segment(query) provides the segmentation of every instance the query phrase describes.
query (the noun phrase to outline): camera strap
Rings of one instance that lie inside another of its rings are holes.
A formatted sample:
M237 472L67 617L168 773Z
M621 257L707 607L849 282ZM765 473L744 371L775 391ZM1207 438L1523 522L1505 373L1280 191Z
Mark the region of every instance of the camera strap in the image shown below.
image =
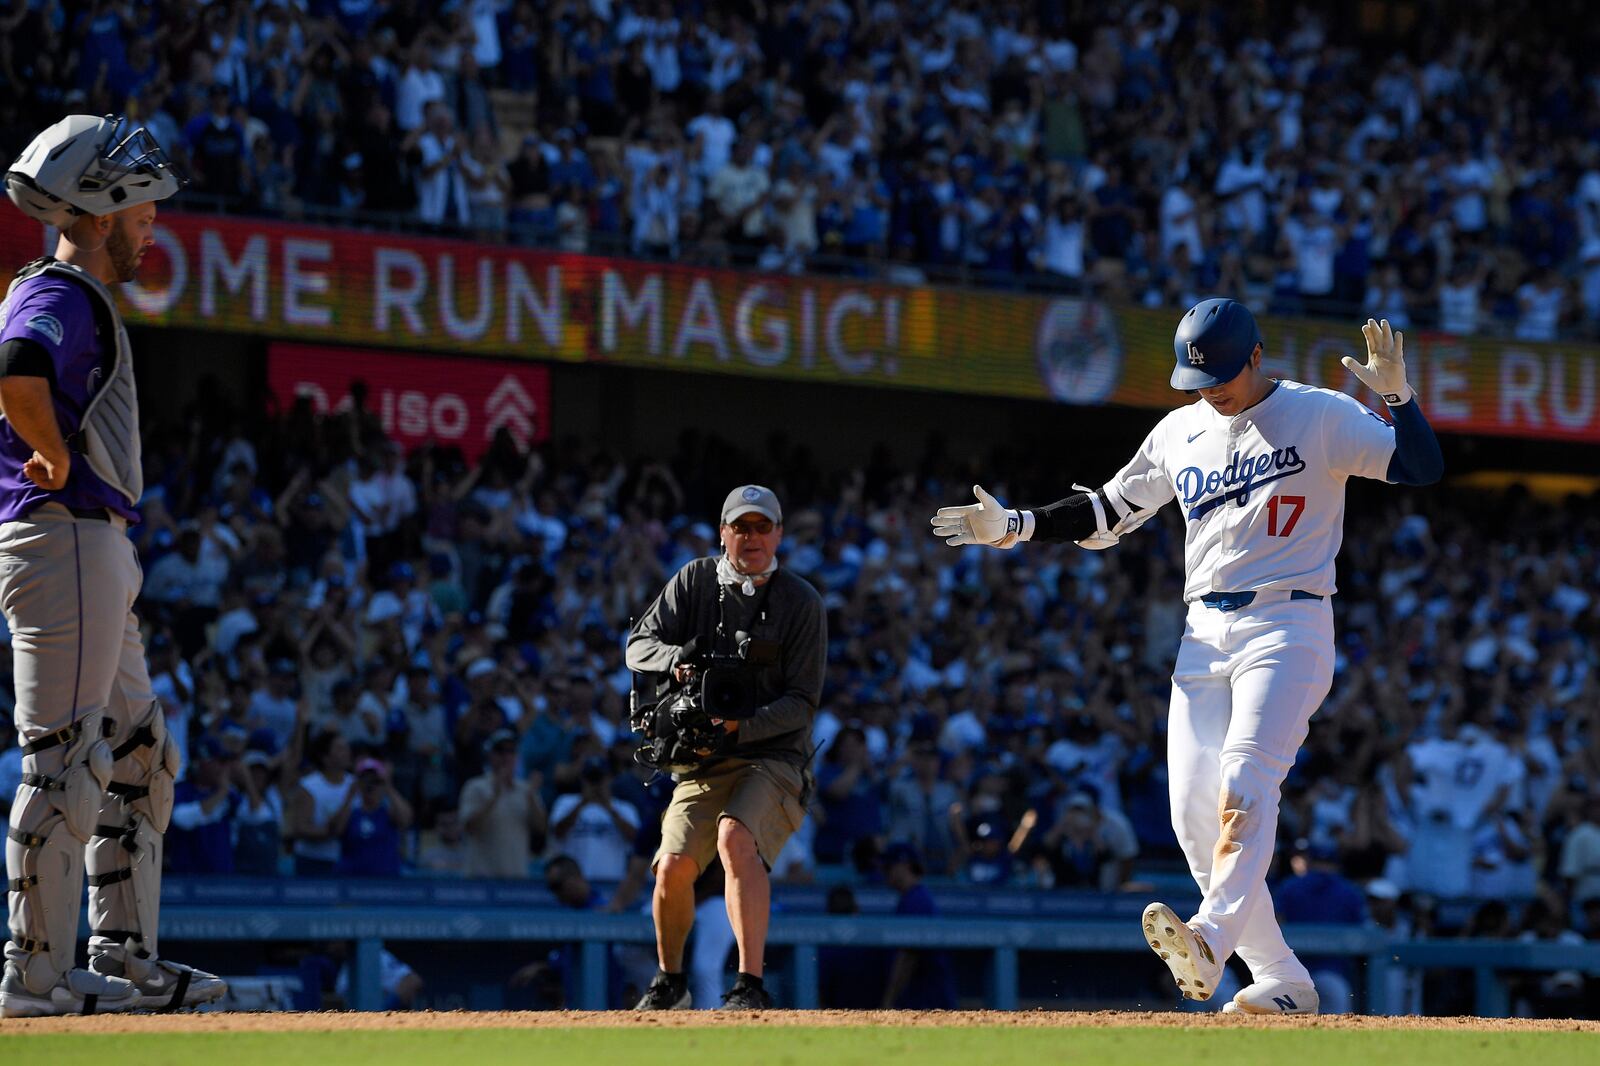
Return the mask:
M773 572L767 581L761 586L755 596L756 604L755 622L764 626L767 619L767 603L773 586L778 579L781 570ZM719 642L727 638L725 605L727 600L729 586L718 580L718 614L715 635Z

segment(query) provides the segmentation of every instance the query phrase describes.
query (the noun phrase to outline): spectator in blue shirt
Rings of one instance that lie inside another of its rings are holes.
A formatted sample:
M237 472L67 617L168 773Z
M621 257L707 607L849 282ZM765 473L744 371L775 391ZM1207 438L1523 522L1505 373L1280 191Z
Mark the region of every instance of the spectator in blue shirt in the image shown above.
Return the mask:
M819 995L821 1006L832 1009L875 1009L880 1005L887 978L887 953L882 950L849 945L825 945L818 948ZM853 890L848 884L837 884L829 890L826 900L826 912L831 915L859 915L860 909Z
M127 10L120 5L94 4L91 9L81 15L74 29L74 35L82 42L78 68L79 88L89 89L103 71L108 81L115 81L122 77L127 65L127 52L125 38L134 27Z
M1114 164L1107 168L1104 181L1095 191L1092 198L1093 206L1090 224L1090 240L1096 254L1101 258L1122 259L1127 253L1137 219L1135 193L1123 183L1121 167Z
M597 134L614 137L621 129L617 111L614 75L617 53L604 24L598 17L591 17L584 29L572 39L572 54L578 76L578 91L583 104L584 119Z
M186 874L229 874L234 872L234 862L231 820L241 798L234 784L241 763L213 737L203 737L195 745L194 762L190 773L176 786L170 826L165 838L165 849L170 872Z
M540 79L540 44L535 13L532 4L518 3L502 30L502 59L500 74L507 88L521 92L536 89Z
M217 84L208 89L209 111L190 120L184 131L197 186L206 193L236 198L242 192L247 146L244 130L235 122L230 112L230 94L225 86Z
M340 25L350 36L359 40L365 37L377 17L379 5L375 0L338 0L333 6L333 12Z
M1366 918L1364 896L1360 888L1339 873L1337 847L1331 844L1313 844L1304 839L1296 841L1290 862L1293 875L1279 882L1274 893L1274 905L1283 923L1362 924Z
M995 886L1004 884L1011 879L1013 858L1008 846L1007 832L1004 824L996 818L986 817L976 822L971 831L972 849L966 863L966 879L974 884Z
M556 158L548 162L549 183L553 194L557 199L582 199L584 194L595 185L595 177L587 155L576 145L573 130L563 127L555 133Z
M381 760L368 757L356 763L356 788L350 792L343 806L334 816L329 830L341 841L340 873L356 876L397 877L401 871L401 835L412 823L411 805L390 785L388 769Z
M888 189L883 181L874 173L871 158L864 154L856 154L851 161L851 176L844 190L844 250L847 254L858 257L883 254L887 230Z
M235 830L233 844L234 872L242 875L259 876L277 876L282 852L283 797L274 779L274 760L264 751L250 749L242 755L239 782L242 793L233 821Z
M918 1009L952 1009L957 1005L953 964L948 952L940 950L901 949L895 953L881 1004L885 1008ZM896 843L887 847L882 859L885 883L899 894L895 914L930 918L939 913L933 895L922 882L923 868L916 850L908 844Z
M134 37L128 46L126 60L119 67L108 67L106 76L107 86L115 100L123 100L138 93L143 87L156 79L159 72L158 60L149 39L144 37Z
M847 725L839 731L828 748L818 775L818 789L823 811L823 820L818 830L814 847L817 861L833 863L843 862L858 840L875 836L881 831L884 799L881 779L868 751L864 732L857 725Z
M545 957L528 964L513 973L507 984L514 989L526 988L531 991L534 1009L561 1008L578 1001L581 975L578 944L567 943L551 950ZM547 861L543 873L546 886L559 906L577 911L598 911L605 902L603 893L588 880L578 862L569 855L559 854ZM609 1003L619 1003L626 999L622 988L624 976L613 945L607 952L607 994Z
M1303 839L1296 841L1290 863L1294 875L1280 882L1273 891L1274 906L1280 922L1287 925L1305 923L1363 925L1367 916L1365 897L1361 889L1338 872L1338 854L1336 846L1330 843L1314 844ZM1349 1010L1355 976L1353 960L1341 957L1307 957L1303 959L1318 989L1323 1013L1339 1013Z

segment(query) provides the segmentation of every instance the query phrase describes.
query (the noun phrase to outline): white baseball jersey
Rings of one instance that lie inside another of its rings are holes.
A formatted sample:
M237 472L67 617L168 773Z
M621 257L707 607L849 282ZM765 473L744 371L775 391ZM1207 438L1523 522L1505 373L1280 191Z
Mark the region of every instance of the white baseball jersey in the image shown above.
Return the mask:
M1472 725L1462 727L1455 739L1434 738L1414 743L1406 749L1416 776L1411 792L1416 816L1425 823L1437 812L1448 814L1457 827L1467 830L1479 826L1490 801L1501 787L1512 789L1513 798L1525 774L1524 764L1495 739Z
M1131 461L1103 488L1103 494L1139 509L1155 509L1176 498L1182 506L1186 525L1184 598L1192 602L1211 592L1242 592L1284 588L1331 596L1335 591L1335 558L1341 545L1346 479L1355 475L1384 481L1396 443L1392 426L1359 402L1341 393L1285 380L1254 406L1232 417L1220 415L1203 399L1171 412L1156 425Z

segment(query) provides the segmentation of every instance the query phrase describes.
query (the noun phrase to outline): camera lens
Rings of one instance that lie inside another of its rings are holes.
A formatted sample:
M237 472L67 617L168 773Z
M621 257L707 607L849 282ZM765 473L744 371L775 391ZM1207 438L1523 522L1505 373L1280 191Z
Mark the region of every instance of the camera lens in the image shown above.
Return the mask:
M714 718L735 719L746 717L753 706L754 696L751 680L743 671L736 668L718 668L706 672L702 693L706 712Z

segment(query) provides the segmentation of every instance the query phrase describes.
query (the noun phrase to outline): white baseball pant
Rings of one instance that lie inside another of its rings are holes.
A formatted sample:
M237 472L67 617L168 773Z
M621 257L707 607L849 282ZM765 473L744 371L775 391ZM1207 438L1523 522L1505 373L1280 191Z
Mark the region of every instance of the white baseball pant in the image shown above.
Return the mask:
M1306 737L1310 719L1332 686L1333 626L1330 600L1287 600L1287 593L1265 592L1250 606L1230 612L1192 602L1175 667L1168 730L1169 789L1173 828L1204 899L1191 924L1202 933L1220 961L1237 952L1257 979L1277 978L1310 984L1310 975L1288 946L1276 921L1266 879L1275 846L1281 785Z
M95 884L90 889L91 927L126 930L113 947L119 952L127 936L142 937L149 953L155 951L160 868L160 834L165 828L175 767L160 775L164 730L154 744L136 745L139 725L162 727L146 665L141 635L132 608L142 582L142 571L123 520L102 521L77 518L55 503L40 506L25 519L0 525L0 602L12 634L16 698L15 722L21 742L29 742L87 718L111 723L110 745L118 749L112 777L148 792L154 786L163 809L159 818L141 817L142 832L126 831L144 847L140 907L125 873L134 860L120 839L101 837L99 827L131 827L130 803L121 795L103 796L86 864ZM6 946L6 959L46 988L71 962L73 952L60 950L77 936L85 864L77 863L65 876L10 895L11 940ZM42 793L26 784L19 788L12 815L13 827L41 802ZM49 975L37 972L43 963L25 943L56 941ZM11 878L26 873L24 850L13 840L6 853ZM45 911L60 912L54 931L47 930ZM47 888L60 898L40 898ZM149 806L148 796L134 805Z

